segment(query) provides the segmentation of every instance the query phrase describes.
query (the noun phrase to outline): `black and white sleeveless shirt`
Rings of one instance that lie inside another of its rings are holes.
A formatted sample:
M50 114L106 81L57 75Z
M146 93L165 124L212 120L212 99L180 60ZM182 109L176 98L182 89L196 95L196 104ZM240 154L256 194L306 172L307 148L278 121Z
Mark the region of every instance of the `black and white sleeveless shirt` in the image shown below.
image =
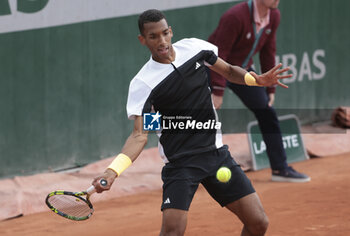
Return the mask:
M130 84L127 105L127 112L129 119L133 119L137 116L141 116L145 113L158 112L163 116L162 120L164 128L158 133L159 139L159 151L166 164L179 158L212 150L223 147L221 131L220 127L215 125L218 120L216 112L211 99L211 93L209 85L206 66L213 65L217 59L218 50L216 46L212 44L202 40L194 38L180 40L172 45L175 51L175 60L170 64L164 64L156 62L151 58L142 68L132 80Z

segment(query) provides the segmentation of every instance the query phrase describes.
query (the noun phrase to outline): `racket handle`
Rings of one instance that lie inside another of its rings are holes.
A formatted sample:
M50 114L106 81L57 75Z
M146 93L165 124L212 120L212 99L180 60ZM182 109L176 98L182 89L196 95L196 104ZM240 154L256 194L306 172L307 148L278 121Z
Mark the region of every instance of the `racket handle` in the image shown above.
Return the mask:
M94 186L93 185L89 187L86 191L88 195L90 195L96 192L96 190Z
M88 195L90 195L96 192L96 190L94 186L93 185L89 187L86 191ZM102 186L106 186L107 184L107 180L103 179L100 180L100 185Z

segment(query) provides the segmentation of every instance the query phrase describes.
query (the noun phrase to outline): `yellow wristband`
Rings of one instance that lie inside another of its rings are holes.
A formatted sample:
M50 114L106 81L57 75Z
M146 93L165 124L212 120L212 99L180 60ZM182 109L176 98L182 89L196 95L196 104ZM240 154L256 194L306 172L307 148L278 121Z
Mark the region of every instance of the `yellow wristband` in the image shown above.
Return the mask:
M248 71L244 76L244 80L246 84L246 85L251 86L259 86L261 85L257 84L256 80Z
M110 169L117 173L118 175L119 177L120 175L120 174L132 164L132 162L130 158L126 155L122 153L120 153L112 162L108 167L108 169Z

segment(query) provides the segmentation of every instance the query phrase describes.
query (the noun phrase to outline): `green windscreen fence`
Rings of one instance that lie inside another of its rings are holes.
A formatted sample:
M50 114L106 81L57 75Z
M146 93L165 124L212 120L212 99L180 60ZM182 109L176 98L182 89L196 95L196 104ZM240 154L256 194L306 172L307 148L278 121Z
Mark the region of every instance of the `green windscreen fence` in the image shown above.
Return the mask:
M132 129L133 123L127 119L125 110L129 82L150 56L148 50L141 46L137 38L138 32L136 14L80 22L56 24L52 26L27 28L27 24L35 22L39 25L51 19L51 15L44 12L58 1L18 1L16 6L10 1L0 0L0 21L13 20L0 26L0 178L44 172L80 166L118 153ZM294 76L285 82L291 87L287 89L277 88L275 108L280 109L288 109L309 111L298 115L301 123L329 119L329 111L340 105L350 105L349 85L347 71L347 64L350 60L350 48L348 43L350 16L347 11L350 7L350 0L294 0L281 2L279 8L282 16L277 38L277 60L291 67ZM193 37L207 39L217 25L220 17L229 7L240 1L229 2L183 8L176 8L164 11L174 32L173 42L185 37ZM223 109L231 112L219 114L227 133L244 132L248 122L254 119L240 102L237 97L227 90L224 99ZM12 27L22 17L26 19L32 15L42 14L40 18L25 21L21 30L7 30L3 28ZM155 147L157 139L155 135L151 135L148 147ZM64 22L68 14L63 12L55 17ZM101 13L103 6L90 14ZM75 17L80 20L79 11ZM255 64L258 69L258 59Z

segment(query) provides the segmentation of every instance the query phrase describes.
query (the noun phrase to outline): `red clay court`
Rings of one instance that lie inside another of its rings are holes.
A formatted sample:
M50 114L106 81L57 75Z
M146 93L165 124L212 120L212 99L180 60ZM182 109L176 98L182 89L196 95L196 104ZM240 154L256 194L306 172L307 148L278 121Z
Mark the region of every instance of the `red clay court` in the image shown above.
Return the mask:
M350 180L350 153L324 156L293 164L295 168L310 175L312 179L310 183L276 183L270 181L270 170L250 171L246 173L252 181L261 199L270 221L267 235L276 236L294 235L299 236L320 236L324 235L345 236L350 233L350 211L349 202L350 190L349 186ZM145 186L140 185L136 194L118 196L118 191L130 191L119 187L124 184L121 180L113 186L114 190L103 194L107 201L96 200L101 196L96 195L92 197L95 211L91 219L81 222L74 222L58 216L47 210L41 213L31 214L15 219L0 222L0 235L4 236L27 235L39 236L44 235L136 235L158 235L161 223L161 214L160 210L161 198L161 189L156 187L154 191L145 184L149 182L143 171L143 175L133 173L134 178L141 178L137 181L144 182ZM200 187L191 206L189 213L189 219L185 235L191 236L200 235L239 235L242 225L239 220L227 210L219 206L207 193L204 188ZM349 135L344 134L344 139ZM323 144L320 139L319 144Z

